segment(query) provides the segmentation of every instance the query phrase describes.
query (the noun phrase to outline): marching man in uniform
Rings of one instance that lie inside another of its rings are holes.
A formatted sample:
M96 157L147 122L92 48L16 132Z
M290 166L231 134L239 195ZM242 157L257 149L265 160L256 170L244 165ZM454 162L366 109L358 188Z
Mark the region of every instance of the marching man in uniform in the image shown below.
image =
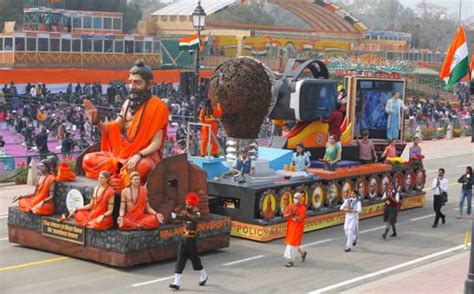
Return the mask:
M359 214L362 210L362 206L358 196L358 192L354 190L351 193L350 198L346 199L342 205L341 204L340 210L347 212L345 216L344 228L347 239L345 252L350 252L352 247L356 245L357 236L358 232L359 220Z
M201 261L198 255L196 234L197 235L198 220L200 219L200 213L197 204L199 203L200 199L198 195L194 193L189 193L186 197L186 209L178 213L171 213L171 218L182 220L184 224L184 234L180 241L178 249L178 255L175 272L174 282L168 286L174 289L179 290L181 282L182 273L185 267L188 258L190 259L194 270L200 271L200 275L199 286L204 286L208 280L208 276L202 265Z

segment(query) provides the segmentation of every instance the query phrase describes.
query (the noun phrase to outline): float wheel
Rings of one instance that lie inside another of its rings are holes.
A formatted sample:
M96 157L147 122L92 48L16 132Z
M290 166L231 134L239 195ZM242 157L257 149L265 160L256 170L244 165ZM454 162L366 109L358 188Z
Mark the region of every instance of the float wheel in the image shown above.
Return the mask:
M349 198L354 187L353 186L352 180L350 178L346 178L348 179L343 180L341 186L341 195L340 199L343 203L345 199Z
M409 191L413 190L415 182L415 173L412 171L407 170L405 174L404 181L404 190L405 192L409 192Z
M420 191L424 188L426 180L426 178L425 173L423 169L420 169L415 171L415 188L419 191Z
M329 182L326 188L326 202L327 206L331 208L336 206L339 200L340 196L340 188L338 183L334 181L333 182Z
M381 184L379 194L382 195L385 193L388 183L392 182L392 176L391 178L390 174L383 174L381 177L380 186Z
M356 188L359 193L362 200L368 197L368 189L366 177L362 176L358 178L354 187L355 190Z
M393 175L394 180L394 185L396 190L399 191L404 191L404 177L402 173L400 172L398 172Z
M303 185L299 186L295 189L293 194L294 196L294 193L299 192L303 194L305 198L305 207L308 208L310 204L310 191L307 185Z
M370 177L368 181L368 192L367 194L369 199L374 199L379 195L381 186L379 178L376 176L374 175Z

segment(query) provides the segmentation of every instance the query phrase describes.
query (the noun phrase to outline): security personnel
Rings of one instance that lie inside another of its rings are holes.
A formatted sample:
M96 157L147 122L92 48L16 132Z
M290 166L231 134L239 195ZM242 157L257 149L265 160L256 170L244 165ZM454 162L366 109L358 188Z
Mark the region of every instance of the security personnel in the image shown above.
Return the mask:
M175 273L174 282L168 286L179 291L181 281L182 273L186 265L187 259L190 259L194 270L200 271L200 275L199 286L204 286L208 280L208 276L202 265L201 261L198 255L197 242L197 233L198 221L200 218L200 213L197 204L199 203L200 199L198 195L194 193L189 193L186 197L186 209L178 213L171 213L171 218L182 220L184 224L184 232L179 244L177 261L175 269Z

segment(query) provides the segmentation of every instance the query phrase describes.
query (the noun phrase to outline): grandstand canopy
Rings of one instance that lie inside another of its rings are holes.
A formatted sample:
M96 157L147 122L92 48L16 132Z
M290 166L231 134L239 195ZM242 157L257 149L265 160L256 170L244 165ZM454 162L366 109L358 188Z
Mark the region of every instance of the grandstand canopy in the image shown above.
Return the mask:
M358 34L366 31L367 27L349 13L341 8L325 0L267 0L267 2L280 7L290 12L308 24L313 32L335 33L347 33ZM153 13L152 16L191 16L196 6L196 0L180 0ZM236 0L202 0L201 3L208 16L242 1Z

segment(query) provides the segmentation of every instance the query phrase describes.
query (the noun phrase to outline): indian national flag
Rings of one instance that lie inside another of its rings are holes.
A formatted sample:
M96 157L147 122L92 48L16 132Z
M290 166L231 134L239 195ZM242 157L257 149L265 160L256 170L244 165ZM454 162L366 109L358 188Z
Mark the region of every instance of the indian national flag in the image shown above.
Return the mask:
M471 73L470 71L471 79L471 83L473 86L474 88L474 53L471 57L471 63L470 67Z
M440 79L444 80L446 84L444 89L448 89L459 81L469 73L468 49L466 39L464 28L460 26L453 41L448 50L447 55L440 73Z
M183 51L192 50L197 50L200 48L199 43L198 35L196 34L194 34L194 35L180 39L179 46L179 50Z

